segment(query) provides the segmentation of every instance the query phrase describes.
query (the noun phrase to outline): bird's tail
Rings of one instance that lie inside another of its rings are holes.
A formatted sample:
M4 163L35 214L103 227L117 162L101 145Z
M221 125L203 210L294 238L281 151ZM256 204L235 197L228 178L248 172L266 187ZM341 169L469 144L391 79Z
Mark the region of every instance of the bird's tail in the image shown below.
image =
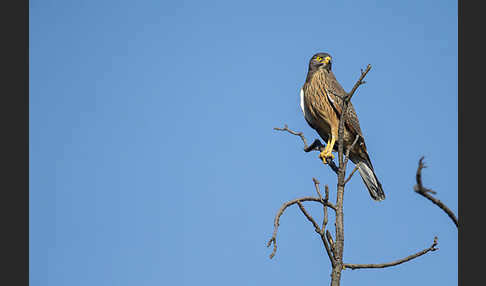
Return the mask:
M369 158L363 159L365 158L359 158L357 165L358 165L358 170L363 181L367 188L369 192L371 197L376 201L381 201L385 199L385 194L382 188L382 186L377 177L373 169L371 162Z

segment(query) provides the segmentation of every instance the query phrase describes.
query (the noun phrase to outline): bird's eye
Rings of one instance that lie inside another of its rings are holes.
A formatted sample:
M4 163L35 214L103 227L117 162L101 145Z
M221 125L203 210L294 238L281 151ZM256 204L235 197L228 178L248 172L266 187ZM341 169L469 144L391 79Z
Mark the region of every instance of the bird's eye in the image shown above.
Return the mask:
M323 57L317 56L316 59L317 61L321 62L322 58Z

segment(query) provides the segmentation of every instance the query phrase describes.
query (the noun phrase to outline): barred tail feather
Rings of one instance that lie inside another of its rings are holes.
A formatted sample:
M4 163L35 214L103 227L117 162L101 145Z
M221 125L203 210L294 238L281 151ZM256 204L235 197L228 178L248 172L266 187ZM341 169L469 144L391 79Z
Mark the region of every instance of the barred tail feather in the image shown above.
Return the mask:
M381 184L375 174L370 164L364 160L360 160L358 163L358 170L360 174L362 179L366 186L369 192L371 197L376 201L381 201L385 199L385 194L382 188Z

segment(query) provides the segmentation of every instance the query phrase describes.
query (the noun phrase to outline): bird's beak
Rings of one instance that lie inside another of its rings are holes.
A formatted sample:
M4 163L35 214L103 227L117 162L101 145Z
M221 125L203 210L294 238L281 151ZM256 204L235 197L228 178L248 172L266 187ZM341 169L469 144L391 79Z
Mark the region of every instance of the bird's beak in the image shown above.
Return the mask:
M328 64L330 62L331 58L328 56L324 58L322 62L325 64Z

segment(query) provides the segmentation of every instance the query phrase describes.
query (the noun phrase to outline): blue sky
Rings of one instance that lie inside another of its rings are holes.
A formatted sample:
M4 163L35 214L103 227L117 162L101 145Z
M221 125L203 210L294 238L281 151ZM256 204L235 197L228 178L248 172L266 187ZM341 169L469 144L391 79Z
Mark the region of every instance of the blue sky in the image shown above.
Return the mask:
M424 185L439 192L437 196L457 214L457 1L47 1L30 0L30 285L296 285L328 285L330 264L317 235L296 207L288 209L281 220L276 257L270 261L266 242L272 236L274 216L281 204L296 197L314 195L312 176L331 187L331 199L335 201L336 177L317 158L317 153L304 153L299 138L271 130L286 124L313 140L318 135L306 124L298 105L298 92L304 82L309 58L321 50L334 56L333 72L346 90L350 90L363 67L373 65L366 82L353 98L370 155L387 197L381 204L371 200L358 175L349 182L345 196L345 263L379 263L397 259L430 246L435 235L439 236L439 250L397 267L380 270L344 270L341 285L458 285L457 229L440 209L413 192L418 159L425 154ZM321 219L320 207L305 204L317 219Z

